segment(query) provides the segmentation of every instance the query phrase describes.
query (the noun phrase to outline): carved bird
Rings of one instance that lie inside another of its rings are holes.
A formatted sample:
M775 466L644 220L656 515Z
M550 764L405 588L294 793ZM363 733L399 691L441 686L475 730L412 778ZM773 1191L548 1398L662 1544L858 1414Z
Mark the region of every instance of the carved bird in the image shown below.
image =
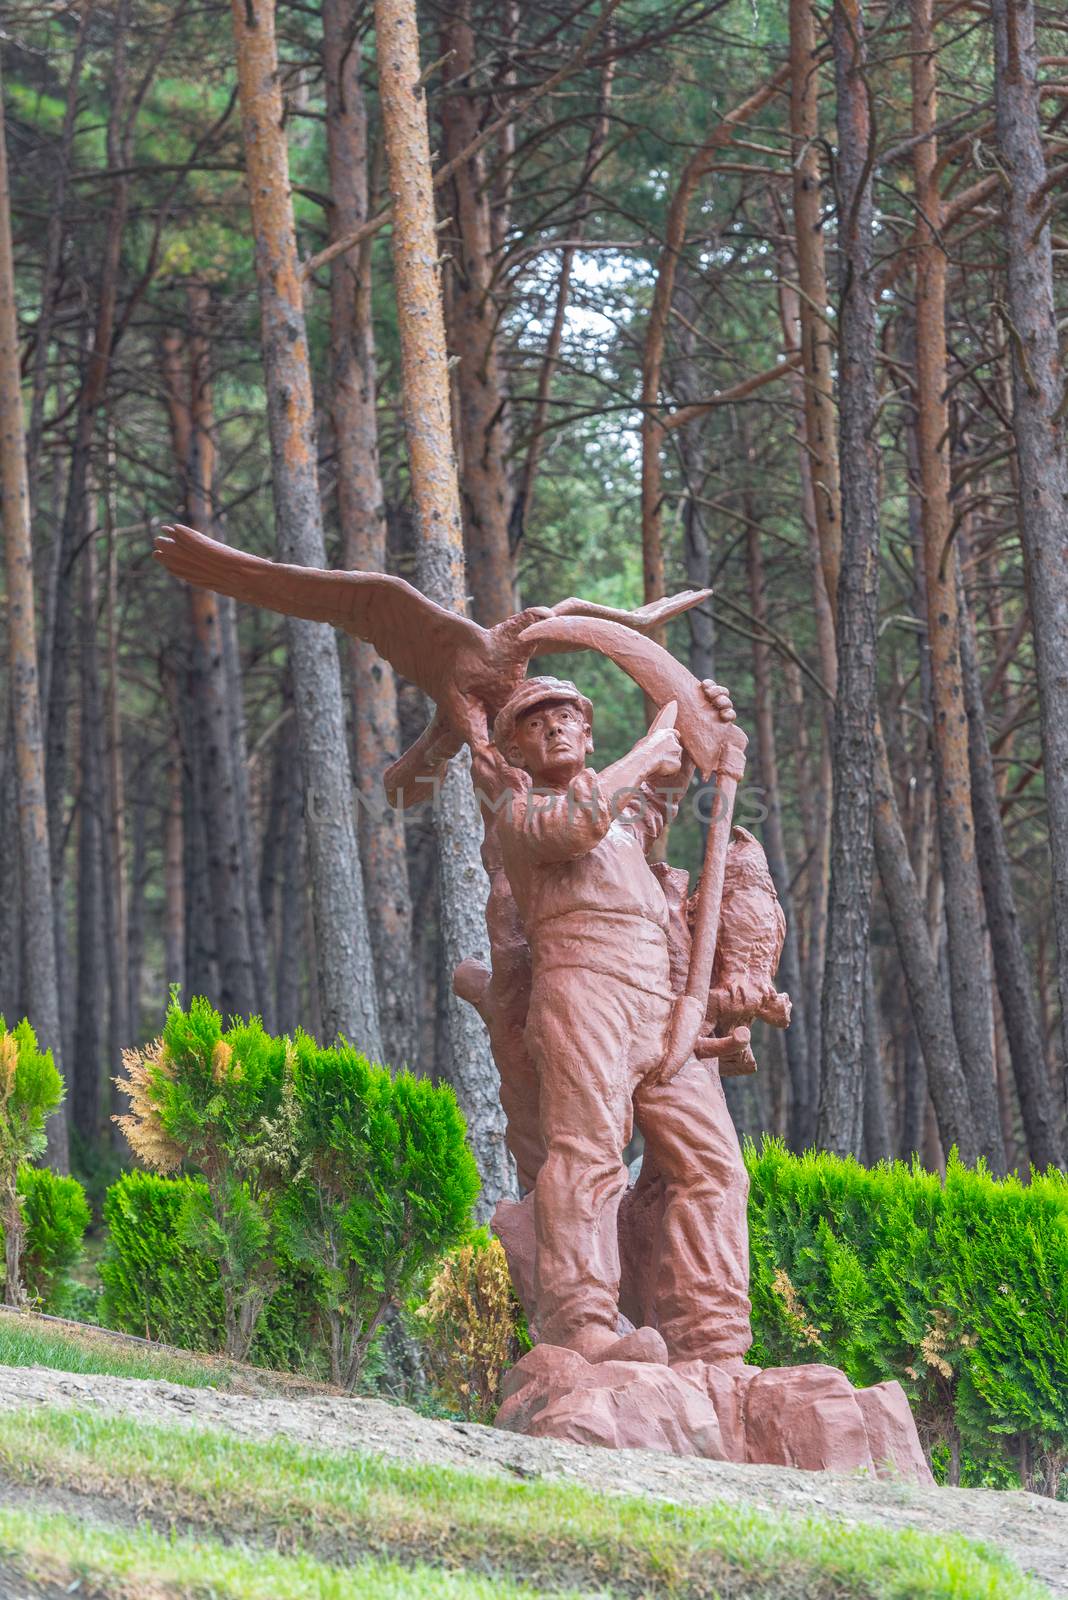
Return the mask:
M630 612L571 598L551 608L531 607L489 628L433 602L403 579L378 572L327 570L273 562L220 543L186 525L165 526L155 540L154 556L174 575L190 583L278 613L328 623L373 645L401 676L413 682L436 702L437 712L427 729L387 774L387 788L395 791L454 754L467 734L469 697L482 702L492 718L524 678L534 646L519 639L525 627L550 616L577 615L609 619L646 633L707 598L711 590L691 590Z
M732 828L725 869L718 937L708 1015L720 1032L749 1023L756 1017L781 1028L789 1025L790 997L776 991L774 980L785 938L786 922L761 844L746 828L737 825Z

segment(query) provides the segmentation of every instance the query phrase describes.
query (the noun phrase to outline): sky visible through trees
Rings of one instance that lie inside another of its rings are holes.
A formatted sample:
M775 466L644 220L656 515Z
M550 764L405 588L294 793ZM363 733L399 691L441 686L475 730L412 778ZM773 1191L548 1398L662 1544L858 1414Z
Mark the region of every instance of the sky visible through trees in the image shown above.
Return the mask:
M0 185L0 446L5 552L0 605L0 1013L29 1016L67 1075L67 1120L51 1127L52 1161L112 1161L112 1080L122 1048L158 1034L171 984L281 1029L336 1033L457 1085L490 1199L509 1186L491 1062L476 1019L450 995L450 966L483 942L476 819L461 769L438 806L374 824L381 771L423 728L428 708L367 646L180 587L150 559L155 530L177 519L261 556L391 570L489 626L513 609L575 595L623 606L711 584L712 602L669 625L666 642L697 673L727 684L752 742L738 818L761 836L791 927L780 983L794 992L795 1030L755 1035L760 1074L729 1087L738 1126L865 1157L984 1155L995 1171L1064 1162L1068 908L1068 482L1062 261L1068 252L1068 24L1057 5L1018 0L546 0L312 0L312 4L83 1L5 6L0 34L7 182ZM643 728L642 698L612 665L588 656L551 662L595 699L597 763L620 756ZM670 859L697 868L702 824L691 806L672 830ZM440 302L445 344L426 330Z

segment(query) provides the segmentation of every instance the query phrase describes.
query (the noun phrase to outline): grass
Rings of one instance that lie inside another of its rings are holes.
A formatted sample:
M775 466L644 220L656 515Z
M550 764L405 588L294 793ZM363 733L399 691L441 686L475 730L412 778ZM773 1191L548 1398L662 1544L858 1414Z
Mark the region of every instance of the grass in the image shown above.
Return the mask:
M402 1584L422 1565L470 1584L489 1579L495 1598L525 1593L675 1600L754 1600L1040 1600L1048 1591L1022 1575L1006 1557L958 1538L773 1515L725 1505L696 1508L598 1494L570 1484L515 1482L439 1468L397 1466L376 1457L311 1452L284 1440L253 1444L224 1435L157 1427L91 1414L41 1411L0 1416L0 1479L33 1491L80 1497L74 1518L99 1507L133 1519L149 1506L155 1528L179 1527L202 1550L219 1538L293 1552L269 1558L290 1565L293 1585L321 1562L335 1587L285 1588L280 1577L265 1589L263 1558L257 1555L244 1579L237 1549L224 1552L234 1574L211 1589L189 1575L147 1595L270 1595L436 1594L433 1588L375 1588L365 1572L357 1589L346 1588L355 1564L375 1558L374 1584ZM489 1594L489 1589L460 1587L440 1594ZM39 1539L29 1522L23 1538ZM57 1558L74 1559L64 1545Z
M126 1530L71 1524L63 1515L0 1508L0 1581L16 1579L46 1592L64 1591L116 1600L168 1600L187 1596L215 1600L535 1600L534 1590L484 1577L446 1573L426 1567L404 1567L394 1562L366 1560L343 1570L301 1553L290 1555L226 1545L216 1540L163 1535L148 1527Z
M67 1372L167 1381L194 1387L211 1387L248 1393L313 1393L334 1392L309 1380L231 1362L221 1357L141 1344L91 1326L4 1310L0 1315L0 1366L40 1366Z
M103 1335L96 1337L52 1329L45 1325L5 1315L0 1317L0 1366L42 1366L73 1373L102 1374L122 1377L159 1379L201 1387L219 1383L219 1376L190 1358L124 1345Z

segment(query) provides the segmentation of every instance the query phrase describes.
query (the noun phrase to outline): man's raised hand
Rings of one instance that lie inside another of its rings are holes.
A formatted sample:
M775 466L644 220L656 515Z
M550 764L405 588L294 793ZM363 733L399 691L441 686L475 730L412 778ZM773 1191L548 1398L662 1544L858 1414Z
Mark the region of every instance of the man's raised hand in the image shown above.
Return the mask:
M729 691L711 679L702 680L701 687L709 703L719 714L719 720L724 723L733 723L736 719L736 714L731 701Z

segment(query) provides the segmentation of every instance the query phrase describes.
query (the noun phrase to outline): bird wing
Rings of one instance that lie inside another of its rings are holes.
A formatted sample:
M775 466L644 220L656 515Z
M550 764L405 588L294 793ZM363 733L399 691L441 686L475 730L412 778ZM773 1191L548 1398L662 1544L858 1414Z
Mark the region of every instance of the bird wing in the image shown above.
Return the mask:
M400 578L374 572L334 571L273 562L224 545L190 528L178 525L164 528L156 538L154 555L172 574L192 584L283 614L328 623L372 644L397 672L435 698L451 673L451 662L461 648L483 649L486 632L470 619L441 607Z
M671 619L708 599L712 594L712 589L687 590L673 596L667 596L635 610L625 610L575 598L564 599L550 609L553 616L574 616L591 617L618 622L643 633L663 625Z

